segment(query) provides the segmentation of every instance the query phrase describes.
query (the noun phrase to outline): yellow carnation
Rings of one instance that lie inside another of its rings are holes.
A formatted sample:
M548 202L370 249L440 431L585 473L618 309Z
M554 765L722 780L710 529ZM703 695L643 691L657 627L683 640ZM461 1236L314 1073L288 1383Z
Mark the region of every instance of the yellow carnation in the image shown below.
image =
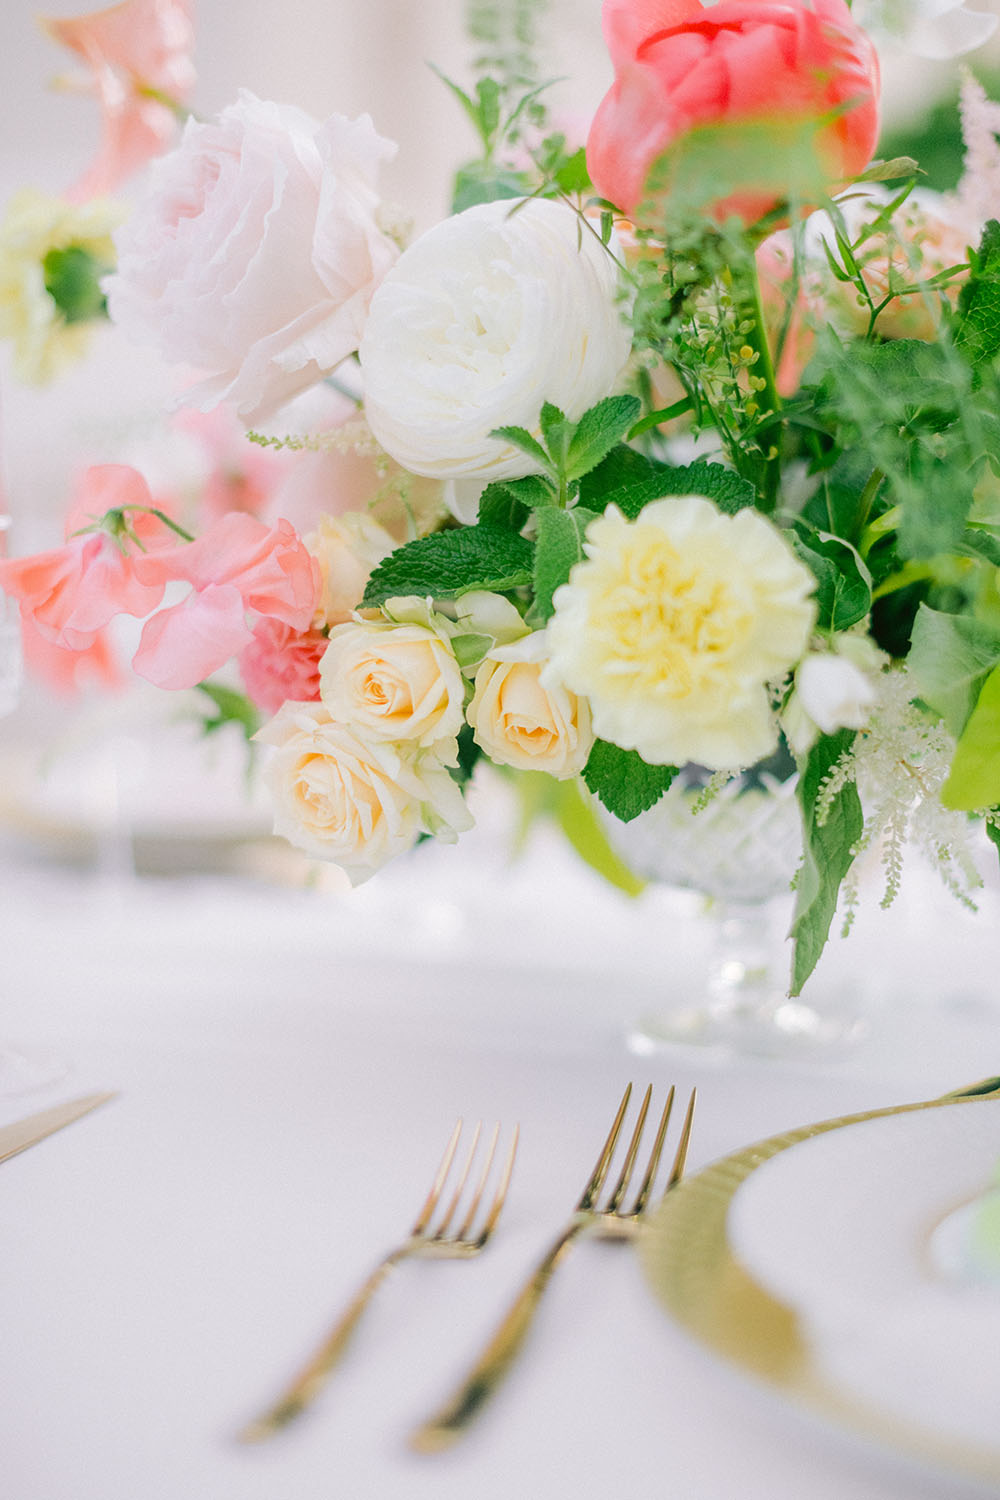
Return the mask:
M778 736L767 685L784 676L804 652L814 623L813 578L772 523L751 508L726 516L703 496L684 496L654 501L631 523L613 505L588 527L584 559L554 596L555 613L547 629L553 671L572 691L589 699L595 733L658 764L698 763L713 769L746 766L774 751Z
M94 318L73 320L58 304L47 283L46 260L55 252L77 250L92 260L94 271L110 270L116 261L111 232L123 219L122 207L107 200L95 200L79 206L27 187L14 194L0 228L0 336L14 341L14 374L26 383L43 384L84 354Z

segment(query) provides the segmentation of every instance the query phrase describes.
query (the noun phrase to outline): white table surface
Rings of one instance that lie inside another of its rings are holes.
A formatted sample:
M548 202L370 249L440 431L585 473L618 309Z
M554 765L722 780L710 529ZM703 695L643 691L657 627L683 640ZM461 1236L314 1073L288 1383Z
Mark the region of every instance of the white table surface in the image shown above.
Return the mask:
M996 879L979 918L968 918L915 869L897 911L863 914L856 934L833 947L824 983L849 986L867 969L872 1034L848 1056L797 1062L721 1059L692 1050L635 1059L622 1042L628 1024L653 996L689 993L705 948L692 899L653 891L637 905L610 894L544 837L510 870L488 827L458 851L427 848L353 896L226 879L98 881L8 852L2 864L2 1038L54 1049L73 1069L58 1086L0 1103L0 1123L93 1088L120 1090L114 1102L0 1167L0 1491L6 1500L549 1500L643 1495L691 1500L944 1500L976 1490L806 1419L691 1342L654 1303L630 1249L584 1243L554 1279L530 1344L501 1394L460 1448L432 1459L408 1452L406 1433L445 1393L573 1204L626 1080L701 1091L689 1169L779 1129L851 1111L935 1095L1000 1069ZM358 1281L410 1223L457 1115L522 1122L523 1148L495 1242L474 1262L406 1264L385 1287L317 1410L268 1446L241 1448L233 1434L295 1367Z

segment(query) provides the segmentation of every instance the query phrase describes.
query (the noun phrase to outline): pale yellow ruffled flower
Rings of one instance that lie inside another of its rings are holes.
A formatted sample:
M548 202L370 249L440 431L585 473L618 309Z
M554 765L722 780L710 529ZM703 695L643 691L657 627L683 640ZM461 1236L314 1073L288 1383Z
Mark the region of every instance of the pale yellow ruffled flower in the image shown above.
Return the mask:
M715 770L749 765L774 751L778 738L768 685L781 679L805 652L815 618L813 578L776 526L751 508L726 516L703 496L681 496L651 502L632 523L613 506L588 527L584 559L554 596L555 613L547 628L552 671L572 691L590 700L594 732L658 765L695 762Z
M92 328L92 321L68 321L46 286L44 262L51 251L78 248L90 255L99 266L112 268L116 256L110 232L124 219L123 207L104 198L77 205L28 187L13 195L0 228L0 337L13 340L14 376L27 383L43 385L84 355Z

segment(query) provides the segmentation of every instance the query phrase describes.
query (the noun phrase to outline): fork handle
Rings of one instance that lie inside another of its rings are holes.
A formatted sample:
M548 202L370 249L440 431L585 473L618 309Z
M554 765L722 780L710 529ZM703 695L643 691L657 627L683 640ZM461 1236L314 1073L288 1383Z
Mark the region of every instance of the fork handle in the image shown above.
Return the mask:
M390 1271L403 1257L403 1251L395 1251L384 1259L360 1286L327 1336L305 1365L270 1407L246 1426L239 1435L244 1442L261 1441L273 1435L306 1410L316 1397L341 1359L370 1300Z
M456 1442L500 1384L523 1344L542 1296L557 1266L585 1227L585 1221L581 1219L569 1223L536 1266L477 1360L452 1394L437 1412L411 1435L410 1444L416 1451L430 1453L446 1449Z

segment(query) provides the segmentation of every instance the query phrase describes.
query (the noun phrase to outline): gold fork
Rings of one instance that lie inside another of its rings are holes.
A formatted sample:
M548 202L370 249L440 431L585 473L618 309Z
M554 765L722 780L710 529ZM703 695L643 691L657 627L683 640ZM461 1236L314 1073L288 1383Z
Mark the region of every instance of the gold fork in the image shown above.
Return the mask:
M448 1233L466 1188L482 1131L481 1122L475 1126L472 1141L449 1201L435 1227L430 1227L449 1177L463 1127L461 1118L454 1128L429 1193L406 1239L383 1258L359 1288L329 1334L277 1400L238 1434L244 1442L267 1439L297 1417L311 1404L341 1359L370 1299L391 1270L406 1258L421 1256L464 1259L480 1253L495 1229L507 1195L518 1144L518 1127L514 1129L511 1145L500 1170L496 1191L480 1228L474 1228L496 1152L501 1125L494 1126L481 1171L460 1226Z
M582 1236L626 1240L637 1235L648 1208L661 1157L675 1095L673 1085L668 1092L645 1173L630 1208L622 1207L631 1181L651 1099L652 1087L646 1090L618 1180L604 1205L598 1204L627 1111L632 1089L628 1084L609 1133L591 1175L569 1220L530 1276L473 1367L438 1412L411 1434L411 1446L419 1452L437 1452L454 1444L499 1385L523 1343L543 1293L556 1268L574 1242ZM664 1194L679 1182L684 1170L697 1092L692 1091Z

